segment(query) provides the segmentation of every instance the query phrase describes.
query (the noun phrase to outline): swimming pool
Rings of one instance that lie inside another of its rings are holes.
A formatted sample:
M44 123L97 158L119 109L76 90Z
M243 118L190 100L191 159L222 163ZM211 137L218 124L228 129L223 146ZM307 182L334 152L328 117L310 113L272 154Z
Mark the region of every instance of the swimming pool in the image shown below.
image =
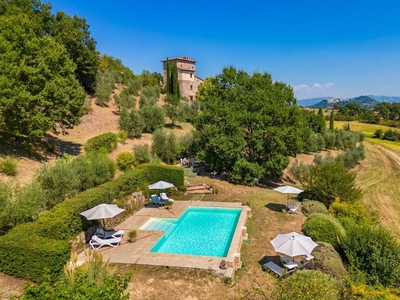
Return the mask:
M140 229L145 230L162 230L166 232L150 250L150 252L188 255L207 256L226 257L242 210L238 208L202 207L189 207L179 219L153 218L144 224Z

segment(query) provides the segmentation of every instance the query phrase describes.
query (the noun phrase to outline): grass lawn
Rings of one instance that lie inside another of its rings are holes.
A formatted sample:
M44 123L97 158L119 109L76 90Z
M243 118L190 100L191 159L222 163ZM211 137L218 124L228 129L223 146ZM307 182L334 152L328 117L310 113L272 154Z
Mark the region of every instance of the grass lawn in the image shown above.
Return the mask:
M350 124L350 129L354 131L358 131L364 133L365 137L365 140L373 144L380 145L390 150L395 151L400 153L400 142L396 142L372 138L376 130L380 129L384 132L390 129L392 130L399 131L396 129L388 126L373 124L369 124L357 122L335 121L335 128L343 129L344 125Z
M216 178L215 183L219 194L204 195L203 201L234 202L249 203L252 210L252 216L246 224L249 235L249 241L242 244L241 257L244 266L235 273L235 277L232 284L227 284L224 279L204 271L184 269L175 269L164 267L154 267L130 265L118 266L120 271L133 273L133 278L128 289L131 294L131 298L150 299L226 299L230 298L235 299L273 299L272 294L278 280L274 276L261 270L260 263L270 259L275 260L280 258L274 251L270 242L278 233L285 233L293 231L301 233L301 226L306 217L300 214L290 214L283 212L287 199L286 195L280 194L267 188L255 187L236 186ZM198 176L194 178L185 178L192 183L204 183L214 185L214 180L208 177Z

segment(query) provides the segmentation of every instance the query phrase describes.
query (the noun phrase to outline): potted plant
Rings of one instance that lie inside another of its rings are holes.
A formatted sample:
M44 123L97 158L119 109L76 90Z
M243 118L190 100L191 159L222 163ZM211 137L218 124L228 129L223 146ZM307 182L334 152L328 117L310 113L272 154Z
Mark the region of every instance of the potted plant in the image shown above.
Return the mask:
M171 207L173 203L174 202L169 200L165 202L166 208L167 209L171 209Z
M128 241L133 243L134 242L136 241L137 233L137 231L135 230L133 230L129 232L128 235L129 238Z

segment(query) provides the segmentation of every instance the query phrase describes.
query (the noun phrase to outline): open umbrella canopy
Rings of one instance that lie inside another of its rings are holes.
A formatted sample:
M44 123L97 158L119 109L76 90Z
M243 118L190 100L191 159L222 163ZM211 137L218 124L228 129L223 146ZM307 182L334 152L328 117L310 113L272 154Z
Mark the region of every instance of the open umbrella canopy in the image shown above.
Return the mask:
M285 234L278 234L278 236L271 241L270 241L275 251L292 257L302 255L308 255L319 245L311 239L312 238L293 232Z
M274 189L272 190L285 194L299 194L303 192L303 190L290 186L286 185L285 186L281 186Z
M272 190L285 194L287 194L287 202L289 202L289 194L299 194L303 192L303 190L290 186L286 185L282 186L281 186L274 189ZM288 203L287 204L288 206Z
M155 183L148 186L149 189L155 189L160 190L174 187L175 186L171 183L163 181L159 181Z
M88 220L92 220L101 219L111 218L126 210L118 207L117 205L113 204L101 204L92 208L81 213L79 213L88 219Z

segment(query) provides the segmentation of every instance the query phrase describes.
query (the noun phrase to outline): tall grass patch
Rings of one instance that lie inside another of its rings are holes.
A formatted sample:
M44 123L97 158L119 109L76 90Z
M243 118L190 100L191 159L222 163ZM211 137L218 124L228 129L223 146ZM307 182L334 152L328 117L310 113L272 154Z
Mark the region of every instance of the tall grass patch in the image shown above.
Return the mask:
M18 163L15 157L11 156L7 156L3 159L0 159L0 173L2 173L9 176L15 176L17 172L17 169Z

